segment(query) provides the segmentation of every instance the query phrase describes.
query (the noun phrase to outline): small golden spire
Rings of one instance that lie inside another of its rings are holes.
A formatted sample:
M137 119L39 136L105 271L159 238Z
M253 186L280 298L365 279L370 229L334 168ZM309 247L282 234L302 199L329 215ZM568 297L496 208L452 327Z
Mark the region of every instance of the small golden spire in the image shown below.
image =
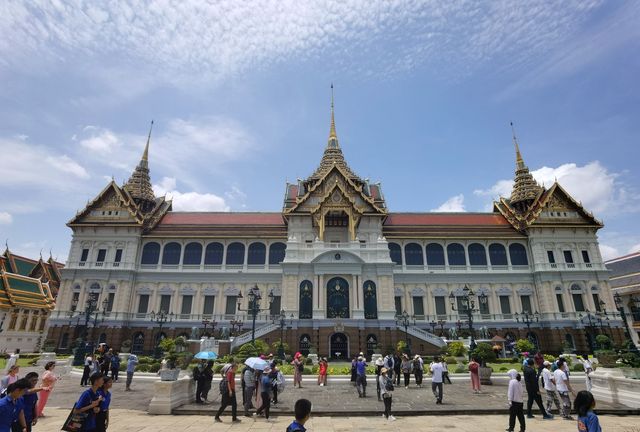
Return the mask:
M513 122L510 122L510 123L512 130L512 136L516 152L516 162L517 168L521 168L524 167L524 162L522 157L520 151L515 132L515 130Z
M154 122L152 119L149 132L148 137L145 148L143 153L142 160L148 162L148 155L150 140L150 138Z

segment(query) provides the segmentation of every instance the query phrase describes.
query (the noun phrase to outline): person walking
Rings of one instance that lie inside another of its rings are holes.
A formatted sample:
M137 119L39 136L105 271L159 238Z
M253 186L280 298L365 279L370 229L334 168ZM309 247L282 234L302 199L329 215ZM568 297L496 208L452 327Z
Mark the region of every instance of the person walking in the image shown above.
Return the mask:
M23 413L27 432L31 432L33 427L37 422L38 418L37 411L37 404L39 399L38 392L42 392L43 388L35 388L39 377L36 372L30 372L24 377L29 383L29 388L22 397L23 405ZM22 430L19 426L19 423L14 423L14 427L18 432Z
M381 371L384 366L384 361L382 358L378 358L375 362L376 385L376 389L378 401L382 401L380 380L379 378L381 374Z
M241 420L237 418L237 404L235 388L235 376L237 369L237 363L231 363L229 367L223 368L224 372L224 376L220 384L221 399L221 404L215 416L214 421L217 422L222 422L220 416L227 407L231 405L232 417L232 422L240 422Z
M396 421L395 417L391 414L392 400L392 393L394 390L393 380L387 376L388 370L386 367L382 367L380 371L380 375L377 380L380 390L384 404L384 410L383 417L390 421Z
M562 417L566 420L573 420L573 418L570 414L571 408L571 403L570 394L575 396L575 393L570 384L569 379L564 369L567 361L563 358L559 358L557 363L558 367L553 373L554 380L556 388L562 402Z
M20 353L20 349L16 349L15 352L10 355L5 366L5 371L9 371L12 367L17 365L19 359Z
M31 383L25 379L20 379L10 384L6 389L6 396L0 399L0 432L11 432L13 423L17 423L21 428L21 432L27 431L27 425L24 416L24 402L22 398L29 388Z
M82 431L85 432L95 432L97 427L96 422L96 416L100 411L100 405L103 400L103 396L98 392L104 382L104 378L100 371L91 375L89 380L91 385L89 389L83 391L78 400L74 406L74 414L78 414L85 413L87 416L83 424Z
M452 384L452 382L450 379L449 374L448 365L445 359L443 357L441 362L443 369L443 383L448 382L448 384Z
M408 389L412 367L412 363L409 358L407 354L406 353L402 355L401 367L401 371L403 375L405 389Z
M271 369L269 376L271 380L271 384L272 404L277 406L278 402L278 387L280 383L279 379L281 375L277 366L275 362L272 362L273 366L270 367Z
M286 432L306 432L306 427L305 429L304 424L309 420L312 407L312 405L310 401L306 399L300 399L295 402L294 409L295 420L287 427Z
M20 367L14 364L8 369L8 373L0 380L0 393L5 393L9 385L14 383L20 378L18 377Z
M558 397L555 384L554 374L550 370L552 364L548 361L544 361L543 364L542 376L543 386L545 390L546 394L546 410L550 415L554 403L559 413L562 413L562 410L559 398Z
M118 381L119 370L120 366L120 359L119 354L118 352L114 352L113 356L112 356L110 365L111 371L111 377L114 382Z
M130 392L131 388L131 385L136 367L138 363L138 357L134 354L130 354L128 359L127 362L126 374L127 374L126 382L126 386L125 390Z
M350 379L351 385L356 386L357 371L356 370L357 361L357 357L354 357L351 362L350 377Z
M527 407L527 419L535 418L532 412L533 403L535 402L543 415L543 419L548 420L553 419L553 416L547 413L543 405L540 391L537 371L534 368L534 362L533 358L528 358L524 370L524 378L528 396Z
M102 357L102 361L100 365L101 369L101 373L105 376L107 376L111 366L111 361L113 357L113 350L110 348Z
M92 369L93 361L93 359L90 353L86 353L85 356L83 372L80 385L82 386L86 386L88 384Z
M424 371L424 367L422 358L417 354L416 354L413 360L412 364L412 368L417 386L418 386L420 389L422 384Z
M361 356L359 356L356 365L356 387L360 398L366 398L366 388L367 384L366 379L366 367L367 365L364 358Z
M243 369L244 371L242 379L243 379L245 387L244 394L243 404L245 417L251 417L250 410L253 406L252 405L252 401L256 388L256 371L248 366Z
M99 412L96 413L96 432L106 432L109 422L109 410L111 399L111 392L110 390L113 384L113 381L111 377L105 376L104 379L103 384L99 390L98 389L98 393L102 398L99 407Z
M515 423L517 417L520 427L520 432L525 432L526 426L523 408L523 391L521 383L521 376L515 369L511 369L506 373L510 378L508 389L509 415L509 424L507 432L514 432Z
M42 377L42 390L39 395L38 400L36 411L35 410L36 417L44 417L44 409L47 403L49 397L55 385L59 378L54 372L56 364L53 360L45 365L45 371Z
M393 381L394 377L393 374L395 366L395 362L393 354L390 351L385 357L383 361L384 367L386 367L388 371L387 374L388 378L392 379Z
M198 404L203 404L202 396L204 383L204 379L203 372L204 374L205 361L201 360L193 369L193 378L196 384L196 388L195 403Z
M395 380L395 385L398 386L400 385L401 373L401 365L402 361L401 356L399 352L394 353L393 362L393 373L391 377L391 378ZM391 374L391 371L387 372Z
M442 404L443 396L443 375L444 367L438 356L436 356L430 366L430 370L432 375L432 391L436 400L436 404Z
M211 360L207 362L207 363L203 371L204 378L204 382L201 397L204 402L208 402L208 395L210 390L212 386L213 372L213 368L214 362Z
M319 362L318 375L318 385L321 386L327 386L328 362L326 358L327 357L322 357Z
M602 432L598 417L593 411L596 405L595 399L590 391L579 391L574 402L574 407L578 417L577 421L578 431L581 432Z
M267 366L262 372L260 385L261 393L261 404L254 415L259 416L264 413L265 419L270 422L270 417L271 393L272 383L269 375L271 372L271 368Z
M481 389L481 385L480 381L479 372L480 365L475 357L472 357L471 361L468 366L468 369L470 373L471 382L472 388L475 394L480 393Z
M593 366L591 361L589 360L588 355L583 355L582 358L578 358L578 359L583 366L585 374L585 378L586 390L590 392L592 388L592 384L591 375L593 372Z
M298 388L302 388L302 373L304 370L304 360L301 353L297 352L292 362L294 366L294 382L293 384L295 389L296 383L298 386Z

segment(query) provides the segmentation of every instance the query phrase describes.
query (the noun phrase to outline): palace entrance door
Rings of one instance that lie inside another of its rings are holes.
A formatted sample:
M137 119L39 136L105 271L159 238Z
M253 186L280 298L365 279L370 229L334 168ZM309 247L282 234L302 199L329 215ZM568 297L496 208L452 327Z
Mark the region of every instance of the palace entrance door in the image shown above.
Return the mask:
M349 350L348 337L343 333L334 333L330 339L330 357L337 359L349 359Z
M349 284L344 278L338 277L334 277L328 281L326 288L327 290L327 318L349 318L350 315L349 310Z

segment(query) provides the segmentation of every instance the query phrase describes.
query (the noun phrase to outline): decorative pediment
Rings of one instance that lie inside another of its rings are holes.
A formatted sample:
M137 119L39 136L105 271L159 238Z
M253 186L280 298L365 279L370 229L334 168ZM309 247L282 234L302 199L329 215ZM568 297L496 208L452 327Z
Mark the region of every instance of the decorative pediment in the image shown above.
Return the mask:
M314 264L364 264L364 261L358 256L354 254L341 250L337 250L335 251L328 251L323 253L319 255L311 261Z
M144 217L137 207L134 201L124 189L122 189L112 180L94 199L87 204L85 208L76 215L67 225L70 226L86 224L131 224L142 225Z

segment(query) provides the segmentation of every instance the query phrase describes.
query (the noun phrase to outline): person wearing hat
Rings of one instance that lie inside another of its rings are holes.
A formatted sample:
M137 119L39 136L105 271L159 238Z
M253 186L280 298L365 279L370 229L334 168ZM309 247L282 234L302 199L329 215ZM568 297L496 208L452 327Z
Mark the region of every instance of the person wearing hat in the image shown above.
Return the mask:
M546 394L546 411L550 414L554 403L560 414L562 410L555 383L554 375L551 371L551 363L548 361L544 361L543 364L542 376L543 384Z
M366 398L366 367L367 365L365 361L363 356L359 356L357 360L356 367L356 387L360 398Z
M414 357L413 362L413 371L416 383L416 384L420 388L422 383L424 370L423 361L420 355L416 354Z
M377 389L376 387L378 401L382 401L381 394L381 390L379 377L381 376L381 371L384 366L384 361L382 358L378 358L375 362L376 384Z
M262 403L254 415L259 416L264 413L264 415L267 421L270 421L269 414L270 416L271 394L272 382L270 377L271 369L268 365L262 372L260 385L261 391L260 391Z
M382 367L380 371L380 375L378 378L378 383L384 403L384 412L382 416L389 421L393 421L397 419L391 414L392 398L392 393L394 389L393 380L387 376L388 370L386 367Z
M409 386L410 377L412 368L412 361L411 361L406 353L402 354L401 369L404 379L404 384L405 388L408 388Z

